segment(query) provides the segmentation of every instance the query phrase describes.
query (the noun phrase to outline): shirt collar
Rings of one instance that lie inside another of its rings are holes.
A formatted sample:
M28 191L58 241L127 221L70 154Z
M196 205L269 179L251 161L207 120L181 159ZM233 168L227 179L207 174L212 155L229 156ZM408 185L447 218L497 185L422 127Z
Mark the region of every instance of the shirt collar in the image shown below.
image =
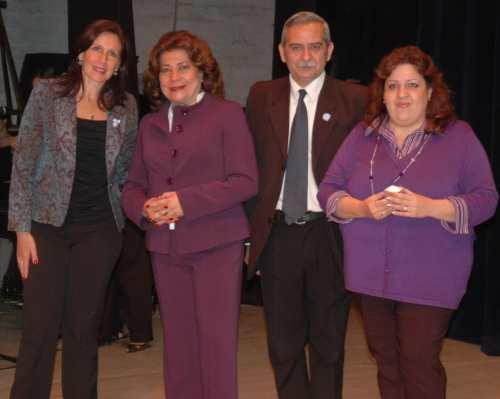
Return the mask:
M291 75L289 75L290 83L291 88L290 93L291 96L294 101L298 101L299 97L299 90L302 89L306 90L307 94L311 101L317 101L325 80L326 74L324 71L321 74L306 86L302 87L295 81Z
M205 94L205 93L202 89L197 95L195 103L189 106L183 105L178 105L171 103L170 104L170 109L172 109L176 107L191 107L199 103L204 98Z
M383 135L388 133L391 135L395 135L390 128L389 123L389 119L388 115L384 115L386 116L381 116L374 119L366 129L365 132L365 136L368 136L374 132L377 132ZM425 134L426 120L413 132L410 134L417 134L415 133Z

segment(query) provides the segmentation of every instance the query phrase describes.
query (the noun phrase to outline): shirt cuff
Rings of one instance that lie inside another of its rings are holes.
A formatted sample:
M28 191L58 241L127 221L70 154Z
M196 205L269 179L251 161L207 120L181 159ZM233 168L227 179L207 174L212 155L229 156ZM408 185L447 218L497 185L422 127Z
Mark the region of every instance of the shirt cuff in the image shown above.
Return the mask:
M349 194L345 191L337 191L330 195L327 201L326 205L326 209L325 209L328 220L341 224L346 224L352 221L352 218L349 219L341 218L335 215L335 211L339 200L342 198L349 196Z
M469 215L467 203L461 197L451 196L446 199L450 200L454 207L455 211L455 219L453 222L441 221L441 224L444 229L453 234L469 234Z

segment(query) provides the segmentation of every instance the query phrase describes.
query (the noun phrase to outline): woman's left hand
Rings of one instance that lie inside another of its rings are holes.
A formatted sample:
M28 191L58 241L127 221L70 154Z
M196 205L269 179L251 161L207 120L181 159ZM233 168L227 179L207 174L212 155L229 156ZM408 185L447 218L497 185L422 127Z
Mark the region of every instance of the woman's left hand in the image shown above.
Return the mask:
M414 193L408 189L403 188L403 190L397 193L391 193L385 199L392 208L392 214L398 216L416 218L422 218L430 216L434 200L428 197Z

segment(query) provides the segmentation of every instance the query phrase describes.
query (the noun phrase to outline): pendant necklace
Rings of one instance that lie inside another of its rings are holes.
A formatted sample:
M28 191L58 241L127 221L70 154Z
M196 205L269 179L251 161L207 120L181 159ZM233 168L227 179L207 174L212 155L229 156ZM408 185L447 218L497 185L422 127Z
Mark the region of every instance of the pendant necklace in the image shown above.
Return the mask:
M424 139L418 150L408 163L399 173L392 181L391 185L396 183L407 171L416 160L421 153L424 147L429 140L432 135L428 133ZM369 183L370 183L371 195L375 194L374 185L374 165L375 157L377 153L380 141L381 134L377 133L377 138L372 155L370 160Z

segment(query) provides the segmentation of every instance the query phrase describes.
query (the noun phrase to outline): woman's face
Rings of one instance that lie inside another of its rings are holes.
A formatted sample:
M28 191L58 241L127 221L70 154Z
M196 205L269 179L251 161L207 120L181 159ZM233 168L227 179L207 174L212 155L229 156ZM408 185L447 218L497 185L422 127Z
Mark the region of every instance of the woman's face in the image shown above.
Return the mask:
M88 49L80 53L78 57L82 67L82 74L84 81L90 81L99 84L103 84L112 77L113 73L118 70L120 64L122 47L119 39L116 34L108 32L104 32L97 37Z
M426 81L413 65L409 64L401 64L396 67L391 74L385 81L383 98L390 120L391 126L397 130L400 129L406 132L410 132L419 128L425 119L427 105L433 89L427 87Z
M196 99L201 90L202 82L202 73L190 60L185 50L178 49L162 52L159 62L160 66L159 75L160 89L165 97L174 104L181 105L192 105L196 103Z

